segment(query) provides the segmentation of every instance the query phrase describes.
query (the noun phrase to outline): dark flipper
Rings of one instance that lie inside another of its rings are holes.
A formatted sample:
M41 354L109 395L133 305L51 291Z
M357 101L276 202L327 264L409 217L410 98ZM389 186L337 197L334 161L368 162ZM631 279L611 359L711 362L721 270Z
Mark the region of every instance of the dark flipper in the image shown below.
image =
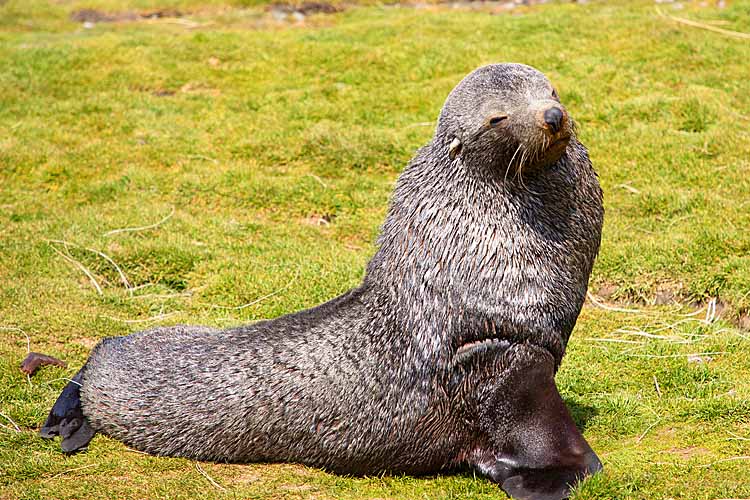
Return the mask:
M529 346L515 348L516 358L507 372L506 385L499 386L480 409L480 424L489 437L490 444L475 451L473 463L478 470L500 485L508 495L517 500L560 500L568 498L571 488L586 477L603 470L601 462L577 428L555 385L554 376L554 359L550 354Z
M65 387L52 408L43 427L40 431L40 436L49 439L59 435L63 438L61 445L62 450L66 453L73 453L86 447L95 434L82 412L80 397L80 389L83 378L81 369Z

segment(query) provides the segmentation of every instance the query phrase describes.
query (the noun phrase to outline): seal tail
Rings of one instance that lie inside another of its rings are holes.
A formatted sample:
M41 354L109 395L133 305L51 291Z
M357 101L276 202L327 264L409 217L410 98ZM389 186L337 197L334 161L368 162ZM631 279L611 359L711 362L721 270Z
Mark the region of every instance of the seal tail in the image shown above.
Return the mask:
M58 435L62 437L61 447L64 453L73 453L85 448L96 433L92 428L83 414L80 397L80 390L83 380L83 369L81 369L65 387L53 406L40 432L42 438L51 439Z

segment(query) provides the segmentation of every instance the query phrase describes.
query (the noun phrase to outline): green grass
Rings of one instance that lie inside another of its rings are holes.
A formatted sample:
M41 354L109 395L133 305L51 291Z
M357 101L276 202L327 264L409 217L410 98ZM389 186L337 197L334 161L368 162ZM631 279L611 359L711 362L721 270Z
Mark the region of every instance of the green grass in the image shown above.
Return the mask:
M674 23L658 15L651 2L552 3L501 14L438 6L422 9L352 4L342 13L309 17L303 26L276 23L259 2L140 0L128 6L117 0L55 2L0 0L0 326L24 330L0 329L0 411L21 427L19 434L0 416L0 496L7 498L506 498L496 486L471 476L347 478L295 465L200 465L224 490L212 485L191 461L151 457L131 452L115 441L97 436L88 453L66 458L35 434L59 391L98 339L158 324L195 323L226 327L315 305L359 283L395 179L416 148L428 140L443 99L460 78L480 64L520 60L548 73L577 122L605 189L606 219L602 249L591 280L593 292L641 312L628 313L585 307L557 381L577 421L605 464L605 473L582 484L575 499L666 498L705 499L750 497L750 460L750 439L750 333L734 327L750 310L750 90L748 41ZM70 12L85 7L112 12L177 7L198 27L163 20L97 24L89 30L69 20ZM680 12L664 5L665 12L741 32L750 24L750 1L735 1L723 10L688 2ZM45 367L28 382L17 368L27 349L25 331L33 349L68 360L68 369ZM85 275L55 252L48 240L66 240L70 256L92 271L104 293L98 295ZM723 318L709 324L687 314L718 297ZM107 253L138 288L130 297L112 265L86 247ZM105 236L108 230L153 224L175 212L154 229ZM249 303L272 292L279 292L243 309L220 308ZM665 337L654 338L622 332L623 327ZM671 298L682 305L653 305ZM690 360L691 353L717 353Z

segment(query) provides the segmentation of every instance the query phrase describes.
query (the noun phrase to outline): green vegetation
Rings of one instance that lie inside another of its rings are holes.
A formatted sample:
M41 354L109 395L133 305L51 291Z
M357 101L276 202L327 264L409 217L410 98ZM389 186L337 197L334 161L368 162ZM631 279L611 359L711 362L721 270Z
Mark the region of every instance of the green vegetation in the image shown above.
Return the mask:
M489 14L496 7L435 5L425 8L346 4L342 13L309 15L302 24L278 20L257 0L229 3L207 0L68 1L0 0L0 328L0 498L474 498L505 498L497 486L472 476L347 478L295 465L199 465L186 460L148 457L97 436L88 453L67 457L35 435L56 395L99 339L159 324L190 323L224 326L275 316L319 303L359 283L396 177L415 149L428 140L443 99L462 76L483 63L518 60L540 68L552 79L575 119L601 178L607 211L603 243L590 288L605 303L638 313L585 307L557 381L581 428L605 464L606 472L582 484L575 499L666 498L705 499L750 497L750 333L736 326L750 323L750 93L748 40L681 24L659 14L651 2L554 3ZM663 13L741 32L750 25L750 1L733 1L725 10L684 1L682 11L662 3ZM110 14L175 9L185 16L98 22L87 28L69 16L83 7ZM17 367L27 350L27 333L31 349L67 360L69 368L43 368L28 381ZM112 263L88 248L103 252L119 266L133 288L128 291ZM87 268L102 289L101 296L72 260ZM112 229L153 225L150 229L106 235ZM719 298L720 319L710 321L713 298Z

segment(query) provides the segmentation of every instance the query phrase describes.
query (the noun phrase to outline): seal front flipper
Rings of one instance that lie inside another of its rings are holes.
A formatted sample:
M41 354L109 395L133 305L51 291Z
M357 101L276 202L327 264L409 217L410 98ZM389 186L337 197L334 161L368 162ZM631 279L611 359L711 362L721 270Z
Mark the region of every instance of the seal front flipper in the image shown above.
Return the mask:
M519 345L510 349L508 372L501 382L484 388L485 401L480 402L479 422L485 440L472 453L472 463L477 470L499 484L508 495L517 500L560 500L568 498L571 488L578 482L602 469L602 464L576 426L554 383L554 358L547 350L529 345Z
M65 387L53 406L40 432L41 437L51 439L58 435L62 437L61 449L66 453L73 453L86 447L95 434L82 412L80 397L80 390L83 380L83 369L77 373Z

